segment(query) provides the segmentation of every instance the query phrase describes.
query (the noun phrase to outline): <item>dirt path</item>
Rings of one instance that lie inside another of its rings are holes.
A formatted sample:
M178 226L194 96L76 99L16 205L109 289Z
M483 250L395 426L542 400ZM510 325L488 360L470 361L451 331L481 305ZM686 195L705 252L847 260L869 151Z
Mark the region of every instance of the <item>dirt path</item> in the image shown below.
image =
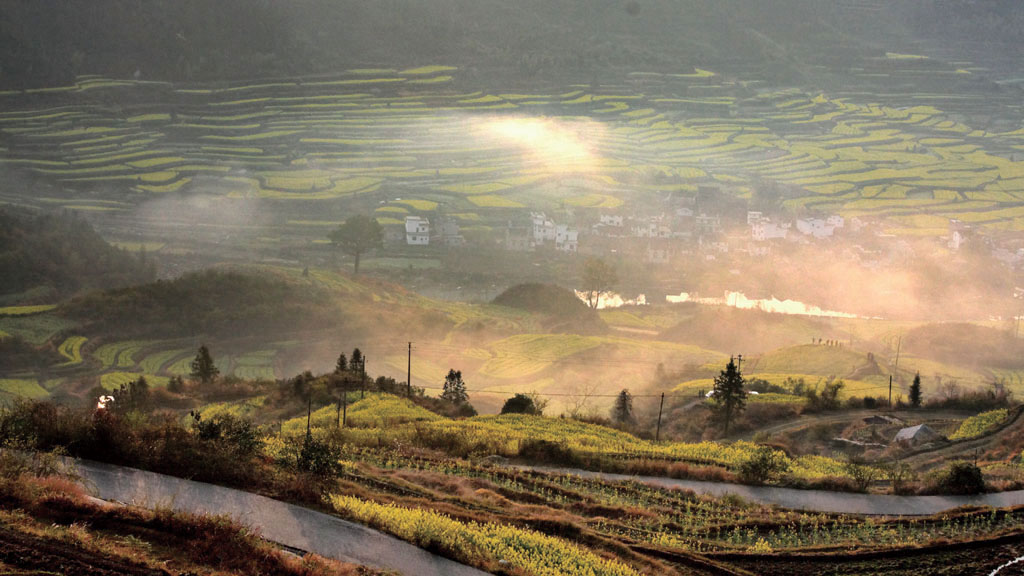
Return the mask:
M968 411L951 411L947 410L928 412L880 412L876 410L857 410L815 414L784 422L745 433L734 439L751 440L756 434L763 433L773 436L785 432L804 429L813 426L827 424L851 423L866 418L882 414L894 416L903 420L918 419L924 416L930 419L961 419L974 414Z
M485 572L435 555L406 542L361 525L308 509L246 492L134 469L80 460L72 460L87 489L103 500L116 501L148 508L163 506L192 513L226 515L258 530L263 538L283 546L339 560L397 572L409 576L487 576Z
M914 516L931 515L962 506L991 506L997 508L1024 505L1024 490L966 496L904 496L880 494L869 494L807 490L769 486L757 486L645 476L603 473L567 468L532 466L514 466L522 469L561 474L572 474L582 477L617 482L634 481L666 489L683 489L719 497L731 494L753 502L804 511L882 516Z

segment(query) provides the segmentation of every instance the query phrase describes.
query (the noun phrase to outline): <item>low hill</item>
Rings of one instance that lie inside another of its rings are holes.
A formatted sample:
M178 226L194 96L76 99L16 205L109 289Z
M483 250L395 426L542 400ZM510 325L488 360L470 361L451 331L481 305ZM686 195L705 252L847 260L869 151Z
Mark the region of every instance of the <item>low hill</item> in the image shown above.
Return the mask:
M588 75L609 67L678 71L690 66L709 66L746 60L742 65L776 76L800 77L812 73L806 62L835 63L871 50L879 37L900 39L908 35L907 24L927 13L928 21L913 28L923 34L942 32L969 39L982 26L1015 10L1005 6L962 26L948 22L974 10L961 8L956 15L923 1L901 11L854 2L719 0L660 0L591 2L523 0L514 5L496 0L458 0L367 2L352 0L305 0L297 2L226 0L219 2L152 0L142 5L124 0L97 0L93 2L7 0L0 24L0 60L5 62L0 85L10 87L67 84L78 74L138 75L147 80L206 80L324 72L373 63L440 63L480 69L498 68L517 78L553 77L560 73Z
M755 359L750 369L760 372L778 374L791 373L827 377L852 378L880 374L878 365L868 353L844 347L808 344L775 350Z
M96 293L73 299L58 310L62 315L79 322L87 334L116 334L120 337L174 337L208 335L220 337L237 336L245 334L272 335L295 330L307 330L336 325L343 315L325 290L295 284L277 276L249 274L235 271L208 270L186 275L172 281L161 281L134 287Z
M607 331L607 327L596 311L590 308L570 290L551 284L526 283L513 286L495 298L493 304L514 308L535 314L546 316L541 325L553 332L595 333Z
M87 290L115 288L150 281L155 277L155 265L142 255L137 256L111 246L83 219L72 214L37 214L0 208L0 305L48 303Z
M804 344L816 339L839 339L840 335L827 320L797 315L774 314L757 310L744 310L720 306L690 305L690 316L660 334L662 339L696 344L706 348L750 355L768 351L779 347Z
M981 367L1010 369L1024 367L1024 344L1008 331L967 323L928 324L909 330L903 337L902 345L907 353L916 356L947 363Z

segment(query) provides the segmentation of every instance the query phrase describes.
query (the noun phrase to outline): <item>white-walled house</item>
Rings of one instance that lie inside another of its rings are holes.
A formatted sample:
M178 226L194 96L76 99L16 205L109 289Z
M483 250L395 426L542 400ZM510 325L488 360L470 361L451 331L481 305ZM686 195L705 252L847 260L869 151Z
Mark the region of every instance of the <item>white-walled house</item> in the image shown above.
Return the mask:
M556 230L555 245L557 250L572 253L576 253L578 249L578 231L574 229L570 229L567 225L557 225Z
M603 226L618 227L623 227L624 223L624 219L622 215L617 215L601 214L599 224Z
M833 236L835 229L844 227L845 221L840 215L829 216L827 219L815 218L805 218L796 220L796 228L800 233L818 238L825 238Z
M535 244L542 244L548 241L554 241L556 238L556 226L554 222L546 217L545 213L531 213L531 217L533 228L533 236Z
M781 225L766 219L760 219L751 225L751 235L753 240L758 241L765 241L777 239L786 239L791 226L789 223Z
M429 245L430 237L430 227L429 220L425 218L417 216L408 216L405 218L406 240L407 245Z

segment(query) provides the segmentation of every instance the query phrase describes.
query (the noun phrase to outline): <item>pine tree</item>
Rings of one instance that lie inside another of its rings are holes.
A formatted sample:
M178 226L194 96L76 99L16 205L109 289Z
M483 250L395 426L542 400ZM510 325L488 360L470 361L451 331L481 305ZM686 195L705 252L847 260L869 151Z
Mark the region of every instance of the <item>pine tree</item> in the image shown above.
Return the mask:
M357 374L361 374L363 370L364 358L359 348L355 348L352 353L349 364L349 368L352 372Z
M714 379L714 391L712 397L712 410L717 419L724 423L724 433L728 434L729 427L734 417L744 410L747 394L744 385L744 380L733 358L731 358L725 370L721 371L720 375Z
M335 374L343 374L348 371L348 363L346 357L344 353L339 355L336 363Z
M909 391L909 398L910 402L913 407L920 407L922 400L921 380L919 372L915 376Z
M631 424L634 418L633 414L632 397L628 389L623 389L617 397L612 409L611 417L614 423L621 425Z
M204 344L199 347L196 357L191 364L191 376L203 384L208 384L212 383L219 373L219 369L215 365L207 346Z
M468 401L468 397L462 377L461 371L450 369L444 383L443 390L441 398L455 404L460 404Z

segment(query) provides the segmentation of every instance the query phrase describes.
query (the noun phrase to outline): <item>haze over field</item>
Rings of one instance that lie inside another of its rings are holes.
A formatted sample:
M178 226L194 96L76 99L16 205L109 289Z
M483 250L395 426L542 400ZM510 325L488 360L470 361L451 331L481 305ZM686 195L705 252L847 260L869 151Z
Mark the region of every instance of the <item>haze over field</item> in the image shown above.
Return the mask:
M142 574L170 561L182 574L290 570L297 574L347 574L361 569L261 552L257 538L228 555L217 547L240 531L186 515L103 512L118 534L46 526L98 513L45 459L21 462L24 450L66 450L72 455L220 484L317 508L412 543L468 570L513 574L782 574L835 567L837 573L987 573L1019 558L1024 513L1015 508L946 510L969 501L929 497L995 492L984 503L1023 505L1024 333L1024 7L1015 0L144 0L6 0L0 4L0 549L47 551L24 570L69 558L93 566L105 540L190 531L165 550L125 545L109 573ZM384 570L408 567L342 553L351 536L299 542L310 550ZM296 512L294 533L319 533ZM382 550L403 548L378 533Z

